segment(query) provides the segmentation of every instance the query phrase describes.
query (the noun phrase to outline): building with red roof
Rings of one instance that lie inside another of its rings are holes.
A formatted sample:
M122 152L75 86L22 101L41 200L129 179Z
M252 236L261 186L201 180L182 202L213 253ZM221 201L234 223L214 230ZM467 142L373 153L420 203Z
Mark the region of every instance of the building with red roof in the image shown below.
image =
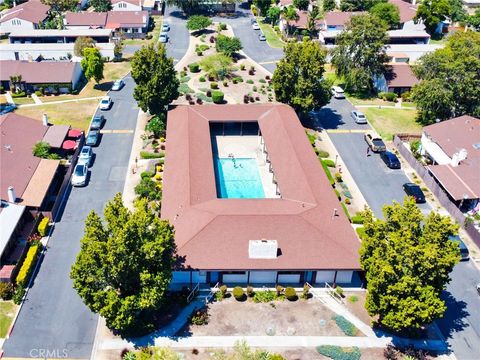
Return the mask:
M48 16L49 6L43 4L37 0L32 0L13 7L2 13L0 17L0 33L6 34L18 29L36 29Z
M293 109L285 105L204 105L200 106L178 106L168 112L167 135L167 149L164 168L161 218L169 220L174 227L178 255L181 262L174 271L173 284L210 283L299 284L306 282L321 284L326 282L351 283L360 269L358 251L360 243L341 207Z

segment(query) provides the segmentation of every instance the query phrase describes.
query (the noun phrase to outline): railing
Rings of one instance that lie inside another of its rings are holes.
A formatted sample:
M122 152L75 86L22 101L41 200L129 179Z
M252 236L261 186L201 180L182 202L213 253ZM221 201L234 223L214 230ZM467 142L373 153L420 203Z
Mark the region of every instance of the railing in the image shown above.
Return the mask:
M327 289L327 293L336 301L341 304L343 304L343 300L341 298L337 293L333 287L328 284L328 282L325 282L325 288Z
M196 295L198 293L200 284L198 282L192 290L187 297L187 303L190 303L192 300Z
M213 288L212 288L207 296L205 296L205 304L207 304L209 303L211 299L214 295L219 289L219 282L217 282Z
M307 282L305 282L305 285L309 288L310 292L314 298L318 299L321 302L325 304L325 300L316 292L312 285Z
M465 225L465 216L449 198L444 190L439 185L434 177L429 173L428 169L415 159L413 155L404 145L404 141L412 138L413 137L403 134L399 134L394 136L394 145L402 156L407 162L417 173L422 179L427 186L436 197L440 203L459 224L464 228L467 233L478 246L480 246L480 232L471 224Z

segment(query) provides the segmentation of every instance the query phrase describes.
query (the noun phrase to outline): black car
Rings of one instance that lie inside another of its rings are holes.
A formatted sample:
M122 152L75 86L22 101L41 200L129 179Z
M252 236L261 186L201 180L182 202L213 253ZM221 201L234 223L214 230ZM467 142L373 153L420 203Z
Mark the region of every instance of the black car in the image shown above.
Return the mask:
M100 134L99 130L90 130L87 136L86 140L85 145L92 146L97 146L99 141Z
M426 202L425 197L423 192L419 186L413 183L406 183L402 186L406 194L415 198L417 204L418 203L424 203Z
M392 169L400 169L401 165L399 160L396 155L388 151L383 151L385 152L381 152L380 155L381 158L387 166L388 167Z
M99 116L95 116L92 120L90 128L93 129L99 129L102 127L105 120L104 116L102 115L97 115Z

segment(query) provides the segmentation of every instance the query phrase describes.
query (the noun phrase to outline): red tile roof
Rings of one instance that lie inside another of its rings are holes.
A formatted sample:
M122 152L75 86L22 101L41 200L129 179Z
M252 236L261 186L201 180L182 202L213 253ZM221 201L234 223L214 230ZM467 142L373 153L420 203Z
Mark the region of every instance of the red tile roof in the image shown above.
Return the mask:
M400 19L400 23L404 23L413 20L416 14L417 8L416 6L406 1L402 0L389 0L389 2L395 5L399 8Z
M0 23L16 18L28 21L37 24L43 21L47 17L50 7L41 3L42 2L32 0L14 7L5 12L0 19Z
M174 225L178 254L185 258L185 266L204 270L246 269L359 269L359 243L306 137L303 129L294 111L286 105L204 105L200 106L179 106L168 112L167 137L167 148L164 171L162 209L162 218L167 219ZM282 196L278 199L217 199L209 121L258 121ZM248 255L249 240L276 239L282 254L275 259L251 259ZM339 216L333 217L334 208L338 210Z
M408 64L392 64L388 65L386 74L385 75L388 87L412 87L420 82L413 72Z
M352 16L364 14L364 12L347 12L335 11L331 11L326 13L324 17L323 22L326 26L343 26L350 20Z
M105 27L107 20L107 12L66 12L65 17L66 25L75 26L89 26L93 28L98 27Z
M131 3L129 4L135 5L142 6L143 1L141 0L113 0L111 1L112 5L115 4L122 2Z
M111 11L108 12L106 28L113 28L133 26L146 26L149 16L147 11Z
M465 115L459 117L424 127L423 131L431 140L441 147L444 152L451 158L462 149L467 150L467 158L460 162L458 166L446 165L442 165L428 166L429 169L454 199L461 200L465 194L472 198L480 198L480 119Z
M72 82L75 72L75 68L80 64L73 62L30 62L22 61L6 60L4 61L0 61L0 80L5 81L9 81L11 75L22 75L22 81L29 83L68 83Z
M21 198L41 160L40 158L33 156L32 149L35 143L42 140L48 128L42 125L41 121L36 120L28 117L18 115L14 113L0 116L0 124L1 134L0 143L1 147L0 151L1 157L0 165L1 173L1 187L0 192L2 200L8 200L7 190L9 186L13 186L15 190L17 198Z

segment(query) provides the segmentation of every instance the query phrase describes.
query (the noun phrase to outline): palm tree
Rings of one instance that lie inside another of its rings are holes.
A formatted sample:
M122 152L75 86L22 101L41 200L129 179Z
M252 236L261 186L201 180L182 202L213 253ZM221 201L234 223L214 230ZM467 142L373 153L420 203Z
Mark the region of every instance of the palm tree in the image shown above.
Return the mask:
M296 10L293 6L288 6L283 9L282 16L285 21L286 19L287 27L287 35L289 35L291 26L290 23L292 21L296 22L299 18L299 16Z
M16 93L19 88L20 88L22 80L22 75L11 75L10 77L10 81L13 94L14 93Z

